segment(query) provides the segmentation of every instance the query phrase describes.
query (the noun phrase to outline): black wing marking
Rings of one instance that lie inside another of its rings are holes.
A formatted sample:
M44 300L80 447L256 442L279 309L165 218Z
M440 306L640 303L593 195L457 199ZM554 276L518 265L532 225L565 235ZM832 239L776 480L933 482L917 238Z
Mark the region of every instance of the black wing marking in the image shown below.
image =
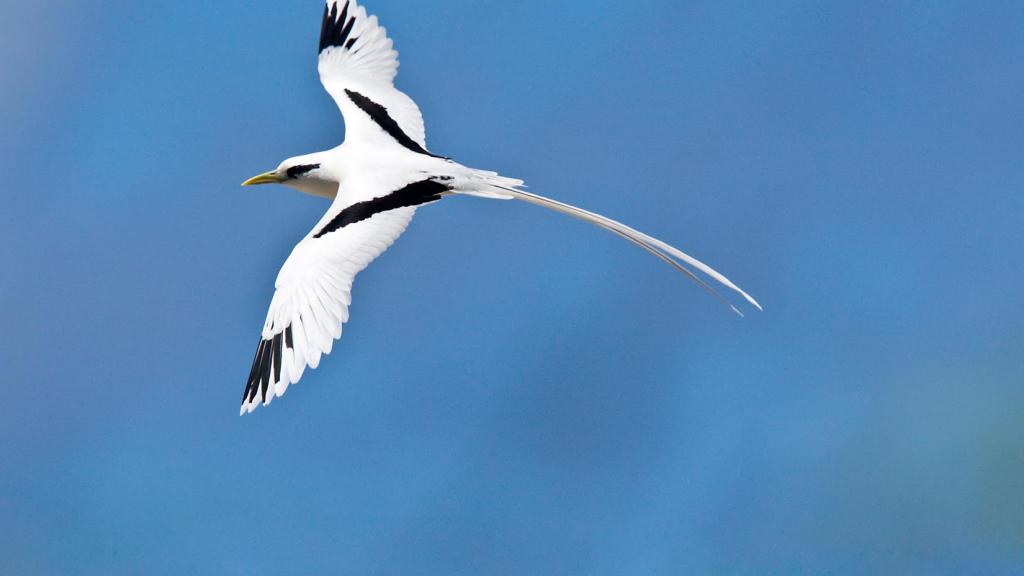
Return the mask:
M270 339L261 339L252 366L247 382L242 404L251 403L259 395L262 402L266 403L268 394L272 394L271 386L281 381L284 348L293 349L292 329L290 324L283 333L279 333Z
M452 190L452 186L443 179L426 179L406 186L389 194L368 201L358 202L345 208L318 232L313 237L319 239L346 226L365 220L379 213L404 207L416 206L440 200L443 194Z
M393 138L402 146L411 151L436 158L447 159L446 157L434 154L425 149L406 134L395 120L391 116L386 108L367 97L353 90L345 89L345 93L354 104L367 114L383 130Z
M332 47L342 47L351 48L356 39L354 38L346 44L349 35L355 23L355 16L348 16L350 0L345 0L345 4L339 17L338 10L338 1L329 7L325 6L318 52L322 53L326 49Z

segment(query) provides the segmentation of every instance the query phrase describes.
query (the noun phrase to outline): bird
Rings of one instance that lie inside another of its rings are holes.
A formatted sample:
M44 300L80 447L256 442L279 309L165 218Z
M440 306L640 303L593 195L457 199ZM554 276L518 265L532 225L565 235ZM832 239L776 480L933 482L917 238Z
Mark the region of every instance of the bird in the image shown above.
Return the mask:
M245 388L240 414L247 414L285 394L288 387L298 383L307 369L316 369L324 355L329 355L348 318L354 278L403 234L418 208L455 195L498 200L515 200L533 204L594 224L640 247L691 279L742 316L740 310L712 288L695 270L735 292L757 309L763 309L755 299L709 266L662 241L606 217L526 191L524 181L469 167L427 149L422 114L412 99L393 85L399 65L398 54L384 27L355 0L326 0L322 19L318 56L318 71L322 85L340 109L345 127L344 143L332 149L286 159L275 169L244 181L243 186L281 184L306 194L331 199L330 207L317 224L294 248L278 273L271 302Z

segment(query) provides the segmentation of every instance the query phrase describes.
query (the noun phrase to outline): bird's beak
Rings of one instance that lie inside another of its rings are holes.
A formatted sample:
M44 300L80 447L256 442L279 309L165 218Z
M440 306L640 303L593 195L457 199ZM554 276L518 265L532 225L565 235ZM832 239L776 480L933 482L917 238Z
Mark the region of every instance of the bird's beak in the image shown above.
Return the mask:
M264 173L249 179L242 183L242 186L248 186L266 184L278 184L284 182L285 179L280 176L276 171L269 171L271 172Z

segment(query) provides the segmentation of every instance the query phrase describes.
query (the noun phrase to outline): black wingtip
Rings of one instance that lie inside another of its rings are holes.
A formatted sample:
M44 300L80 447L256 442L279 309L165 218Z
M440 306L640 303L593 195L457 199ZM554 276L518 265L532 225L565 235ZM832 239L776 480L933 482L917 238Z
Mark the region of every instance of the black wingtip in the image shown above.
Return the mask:
M355 16L349 16L350 0L345 0L344 6L339 16L338 9L338 2L334 2L329 6L325 4L319 47L321 53L328 48L345 46L355 22ZM347 47L351 48L351 42Z
M261 340L256 352L250 372L247 381L242 401L242 404L250 403L254 397L255 393L255 388L254 383L258 381L259 365L263 354L263 350L265 345L265 341Z
M274 393L273 387L282 380L282 372L285 349L292 350L294 345L291 325L284 330L269 339L261 339L255 355L247 381L242 401L243 413L246 412L245 407L258 399L265 404Z

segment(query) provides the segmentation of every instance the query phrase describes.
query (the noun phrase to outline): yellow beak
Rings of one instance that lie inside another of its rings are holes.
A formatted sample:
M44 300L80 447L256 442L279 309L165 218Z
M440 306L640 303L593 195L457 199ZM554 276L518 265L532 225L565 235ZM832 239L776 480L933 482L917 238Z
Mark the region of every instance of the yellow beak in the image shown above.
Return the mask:
M266 184L278 184L284 182L285 179L280 176L276 171L269 171L271 172L264 173L249 179L242 183L242 186L248 186Z

